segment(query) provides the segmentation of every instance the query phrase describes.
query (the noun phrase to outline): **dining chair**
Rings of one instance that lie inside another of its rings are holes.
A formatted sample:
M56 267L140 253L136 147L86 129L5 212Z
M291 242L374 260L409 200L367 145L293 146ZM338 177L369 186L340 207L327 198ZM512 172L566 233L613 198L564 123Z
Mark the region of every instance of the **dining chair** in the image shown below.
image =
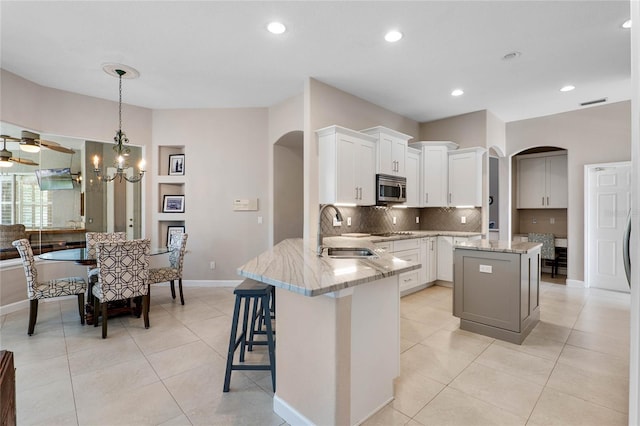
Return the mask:
M86 241L87 257L96 257L96 244L100 242L117 242L126 241L126 233L124 232L102 233L104 232L86 232ZM88 267L88 277L97 276L99 270L95 267Z
M102 339L106 338L108 318L107 312L108 302L142 297L142 312L145 328L149 328L149 295L147 282L149 271L150 239L143 240L132 240L120 242L101 242L96 244L98 273L98 280L92 289L94 300L94 327L98 326L97 312L101 312L102 322Z
M31 246L28 239L24 238L12 242L12 244L19 252L25 272L27 285L27 292L30 303L28 334L29 336L33 335L38 311L38 303L40 299L52 298L63 296L76 295L78 300L78 307L81 323L83 325L85 321L84 312L84 298L87 284L84 278L80 277L69 277L50 280L48 281L38 282L38 274Z
M528 241L542 243L541 254L541 259L546 260L552 260L553 262L551 273L552 279L558 272L558 254L555 248L555 238L554 234L550 233L528 233Z
M184 301L182 281L182 276L184 257L186 247L186 243L189 235L184 232L180 237L173 240L169 247L171 251L169 255L169 266L157 268L151 268L149 272L149 285L165 282L169 282L171 290L172 298L175 300L176 296L174 283L177 279L179 289L181 304L184 305Z

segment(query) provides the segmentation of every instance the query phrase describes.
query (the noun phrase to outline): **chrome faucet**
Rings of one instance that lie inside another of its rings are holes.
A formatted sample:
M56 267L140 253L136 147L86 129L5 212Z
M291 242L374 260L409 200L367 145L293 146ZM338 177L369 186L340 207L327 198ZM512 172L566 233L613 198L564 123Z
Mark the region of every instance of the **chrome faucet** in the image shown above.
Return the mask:
M324 211L327 207L332 207L336 213L336 219L339 221L344 221L341 213L335 205L331 204L325 204L320 206L319 216L318 220L317 239L317 255L322 257L323 248L324 250L323 243L323 239L321 227L322 220L322 216Z

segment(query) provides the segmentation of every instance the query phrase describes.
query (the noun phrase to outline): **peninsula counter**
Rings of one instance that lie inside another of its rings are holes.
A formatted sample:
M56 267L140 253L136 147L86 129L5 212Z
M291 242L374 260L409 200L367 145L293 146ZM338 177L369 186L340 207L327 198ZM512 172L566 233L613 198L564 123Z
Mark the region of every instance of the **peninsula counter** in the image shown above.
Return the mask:
M345 425L359 424L376 412L393 399L393 382L400 372L400 299L398 274L420 268L419 264L400 260L381 250L377 250L372 243L356 239L345 239L329 243L334 246L366 247L376 251L376 258L358 259L340 259L317 255L315 245L300 239L287 239L238 268L239 275L276 286L276 310L277 332L276 355L276 392L274 396L274 411L290 424Z

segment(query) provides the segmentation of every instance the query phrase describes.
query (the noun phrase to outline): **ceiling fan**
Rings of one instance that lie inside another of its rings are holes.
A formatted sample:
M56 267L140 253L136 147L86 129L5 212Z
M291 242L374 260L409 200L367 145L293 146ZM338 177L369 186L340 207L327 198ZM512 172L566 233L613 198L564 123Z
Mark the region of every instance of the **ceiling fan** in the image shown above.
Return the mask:
M37 166L39 164L29 159L23 158L15 158L12 156L12 152L6 149L6 143L7 139L15 139L1 135L0 138L4 139L3 140L3 148L0 152L0 167L11 167L13 162L22 164L26 165Z
M21 138L16 138L5 135L0 135L0 138L4 138L6 140L16 141L20 143L20 149L26 152L37 153L42 146L58 152L70 154L75 154L74 150L65 147L55 142L47 140L40 139L40 135L24 130L21 133Z

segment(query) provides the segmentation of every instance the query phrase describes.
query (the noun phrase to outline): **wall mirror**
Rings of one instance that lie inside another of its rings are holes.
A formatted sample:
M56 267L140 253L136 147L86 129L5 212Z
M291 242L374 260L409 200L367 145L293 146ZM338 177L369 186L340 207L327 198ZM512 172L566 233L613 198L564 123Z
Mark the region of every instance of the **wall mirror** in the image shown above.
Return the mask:
M43 146L38 152L22 151L20 142L7 140L6 147L13 159L25 159L26 161L11 161L11 167L0 167L0 217L2 225L24 224L35 255L41 252L65 248L81 247L84 243L86 231L103 232L126 232L129 239L140 238L142 210L141 195L141 183L130 183L123 181L104 182L96 177L93 171L93 156L97 154L106 174L114 174L110 166L115 159L112 143L85 140L47 134L31 130L42 138L72 149L73 153L60 152ZM0 260L19 256L11 245L12 235L3 235L5 227L0 227ZM24 128L0 122L1 134L19 138ZM141 160L142 151L141 147L131 146L131 153L125 162L133 167Z

